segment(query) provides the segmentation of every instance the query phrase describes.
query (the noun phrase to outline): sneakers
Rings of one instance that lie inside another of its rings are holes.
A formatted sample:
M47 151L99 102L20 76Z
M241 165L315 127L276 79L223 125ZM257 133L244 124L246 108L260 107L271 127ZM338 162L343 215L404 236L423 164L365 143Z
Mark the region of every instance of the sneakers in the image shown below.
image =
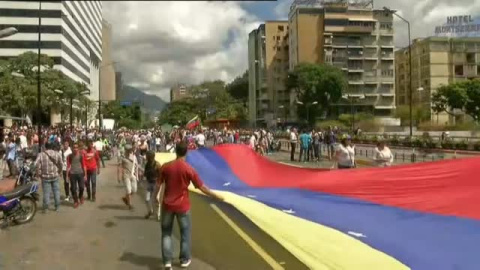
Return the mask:
M149 219L151 215L152 217L153 213L154 212L149 212L145 215L145 219Z
M165 263L164 265L164 269L171 270L172 268L172 264L170 263Z
M187 259L189 260L181 260L180 265L182 268L187 268L191 263L192 262L191 259Z
M84 200L85 200L82 196L80 199L80 204L84 204Z
M70 196L67 196L67 198L66 196L64 200L67 202L71 201L70 200Z
M78 209L79 203L78 202L75 202L73 207L76 209L77 207Z

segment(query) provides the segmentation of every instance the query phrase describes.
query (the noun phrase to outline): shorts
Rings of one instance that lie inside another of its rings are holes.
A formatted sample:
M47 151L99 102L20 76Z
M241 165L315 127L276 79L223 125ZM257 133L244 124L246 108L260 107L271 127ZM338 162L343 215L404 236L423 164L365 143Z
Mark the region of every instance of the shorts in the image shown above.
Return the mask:
M130 175L124 175L124 177L123 177L126 190L127 194L137 193L137 182L136 178Z

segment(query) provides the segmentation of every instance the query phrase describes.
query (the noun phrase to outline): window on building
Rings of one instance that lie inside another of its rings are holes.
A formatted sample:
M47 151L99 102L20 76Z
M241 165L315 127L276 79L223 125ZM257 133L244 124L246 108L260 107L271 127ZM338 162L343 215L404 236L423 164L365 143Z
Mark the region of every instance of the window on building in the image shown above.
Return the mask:
M279 25L278 28L279 31L284 31L284 26L283 25Z
M477 65L477 76L480 76L480 65Z
M456 77L457 76L463 76L464 74L464 66L462 65L455 65L454 69Z
M279 36L278 35L276 40L279 41L280 41L281 37Z
M274 42L276 40L276 36L274 34L273 39Z
M385 69L384 71L383 69L381 73L382 77L392 77L394 72L393 71L392 69Z
M392 29L392 23L380 23L380 29L384 29L387 30Z
M467 53L466 55L466 59L467 63L476 63L476 54L474 53Z

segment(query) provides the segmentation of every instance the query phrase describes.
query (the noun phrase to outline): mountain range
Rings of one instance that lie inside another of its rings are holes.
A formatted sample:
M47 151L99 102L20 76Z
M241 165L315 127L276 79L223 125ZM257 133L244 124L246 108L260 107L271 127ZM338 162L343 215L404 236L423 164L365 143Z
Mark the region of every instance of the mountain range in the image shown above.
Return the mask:
M168 102L165 101L158 96L154 95L147 94L140 90L134 87L128 85L124 85L120 94L118 98L121 102L134 102L139 101L142 106L145 110L152 112L158 112L164 109Z

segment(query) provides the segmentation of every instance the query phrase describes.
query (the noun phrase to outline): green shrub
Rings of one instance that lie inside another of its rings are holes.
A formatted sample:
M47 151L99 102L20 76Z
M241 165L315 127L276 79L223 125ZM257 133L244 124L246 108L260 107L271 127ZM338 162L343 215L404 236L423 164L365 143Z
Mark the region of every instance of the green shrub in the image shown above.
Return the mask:
M325 121L317 122L315 126L316 129L322 129L326 130L329 126L333 126L331 127L337 126L339 129L344 130L348 129L350 127L348 127L341 122L340 121L332 120L329 120Z
M406 147L411 147L413 144L411 137L408 136L407 138L406 136L402 142L402 145Z
M398 136L396 134L392 136L390 140L390 144L393 146L397 146L401 144L400 143Z
M410 144L414 147L419 148L424 148L425 143L424 142L424 141L418 138L415 138L412 142L412 144Z
M468 144L464 139L463 141L457 142L455 144L455 149L463 150L467 150L468 148Z
M473 149L476 151L480 151L480 142L476 142L473 146Z
M438 143L432 140L427 140L425 144L428 149L434 149L438 147Z
M454 145L453 141L450 139L445 139L445 140L441 142L441 147L444 149L452 149Z

